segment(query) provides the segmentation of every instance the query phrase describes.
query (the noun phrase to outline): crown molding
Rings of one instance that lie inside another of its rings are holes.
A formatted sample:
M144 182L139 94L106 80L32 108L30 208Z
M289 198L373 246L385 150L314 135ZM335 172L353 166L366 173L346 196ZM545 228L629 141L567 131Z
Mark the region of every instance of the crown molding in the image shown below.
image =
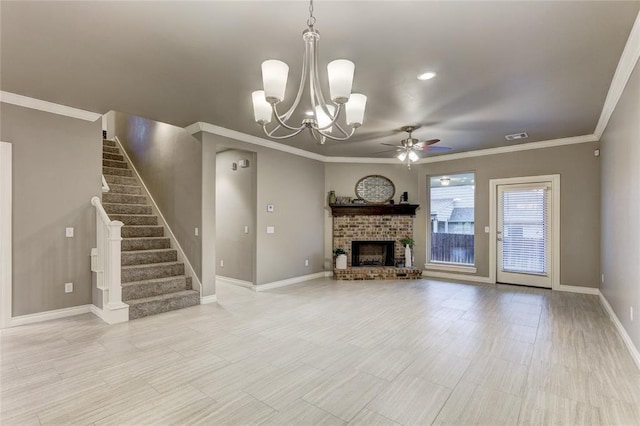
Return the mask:
M327 157L300 149L269 140L215 125L204 122L198 122L184 128L186 131L193 135L199 132L206 132L248 143L255 145L280 151L307 158L323 162L325 162Z
M103 115L96 113L58 104L4 91L0 91L0 102L28 108L65 116L88 121L93 122L101 118Z
M401 164L394 158L345 157L334 157L313 153L269 140L222 127L203 122L198 122L184 128L192 135L201 132L206 132L234 139L256 145L281 151L326 163L349 163L372 164ZM424 158L413 164L423 164L461 159L506 153L553 147L598 141L597 137L592 134L580 136L501 147L452 154L442 155L435 157Z
M602 111L595 129L594 134L599 140L602 136L611 117L640 56L640 11L637 16L624 49L620 59L606 97Z
M468 158L485 156L508 153L547 148L584 143L595 142L599 140L594 134L557 139L545 141L533 142L524 144L493 148L457 153L424 158L413 164L424 164L461 159Z

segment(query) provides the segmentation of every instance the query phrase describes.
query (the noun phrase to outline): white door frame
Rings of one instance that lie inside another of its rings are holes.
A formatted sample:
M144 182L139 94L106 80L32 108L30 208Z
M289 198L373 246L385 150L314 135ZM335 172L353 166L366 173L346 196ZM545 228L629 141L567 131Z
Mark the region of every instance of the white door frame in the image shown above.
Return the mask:
M560 290L560 174L548 175L497 179L489 179L490 193L490 211L489 278L490 282L495 284L497 277L497 213L497 189L498 185L525 184L544 182L551 182L551 216L552 220L551 235L551 278L552 290Z
M5 328L10 326L12 315L12 144L5 142L0 142L0 308L2 313L0 316L0 328Z

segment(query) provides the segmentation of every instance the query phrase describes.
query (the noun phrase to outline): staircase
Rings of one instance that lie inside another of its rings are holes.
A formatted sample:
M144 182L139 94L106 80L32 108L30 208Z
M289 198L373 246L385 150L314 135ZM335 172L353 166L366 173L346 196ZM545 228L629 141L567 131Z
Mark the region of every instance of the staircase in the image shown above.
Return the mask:
M177 251L171 248L170 238L164 236L164 227L158 224L158 217L152 214L152 209L141 187L114 141L103 140L103 174L110 188L109 192L103 194L102 204L110 219L122 221L121 263L122 301L129 305L129 320L200 304L199 292L192 290L191 277L185 276L184 264L177 261Z

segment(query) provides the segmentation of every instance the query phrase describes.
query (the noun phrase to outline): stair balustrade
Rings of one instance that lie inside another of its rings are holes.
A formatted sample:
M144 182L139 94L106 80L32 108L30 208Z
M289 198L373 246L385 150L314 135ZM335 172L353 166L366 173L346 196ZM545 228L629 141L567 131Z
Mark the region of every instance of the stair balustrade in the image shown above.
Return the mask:
M116 220L111 220L102 205L100 198L94 196L90 202L96 209L96 217L97 247L91 250L91 270L96 273L97 288L102 290L103 298L101 318L110 324L127 321L129 317L129 306L122 302L121 267L121 230L123 222Z
M109 192L110 190L110 188L103 174L102 176L102 192L105 193Z

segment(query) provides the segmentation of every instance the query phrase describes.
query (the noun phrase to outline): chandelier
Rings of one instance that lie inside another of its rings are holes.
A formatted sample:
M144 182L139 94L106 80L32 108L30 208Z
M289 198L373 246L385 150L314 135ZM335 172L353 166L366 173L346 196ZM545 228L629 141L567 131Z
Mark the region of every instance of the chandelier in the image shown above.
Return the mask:
M277 106L284 100L289 68L287 64L281 61L272 59L262 62L263 90L253 91L252 96L255 121L261 126L268 137L275 139L285 139L298 135L307 128L319 143L324 144L327 139L341 141L349 139L363 122L366 100L366 95L351 92L353 78L355 67L354 63L345 59L337 59L327 64L330 97L331 103L327 102L319 84L318 63L318 42L321 34L313 27L317 19L313 16L313 0L310 0L308 27L303 33L304 47L305 46L301 79L297 94L290 108L286 112L280 113ZM289 123L291 117L301 101L307 79L310 108L305 114L306 117L298 124ZM343 110L345 111L345 122L350 129L346 130L337 122ZM270 122L275 118L274 127L267 129Z

